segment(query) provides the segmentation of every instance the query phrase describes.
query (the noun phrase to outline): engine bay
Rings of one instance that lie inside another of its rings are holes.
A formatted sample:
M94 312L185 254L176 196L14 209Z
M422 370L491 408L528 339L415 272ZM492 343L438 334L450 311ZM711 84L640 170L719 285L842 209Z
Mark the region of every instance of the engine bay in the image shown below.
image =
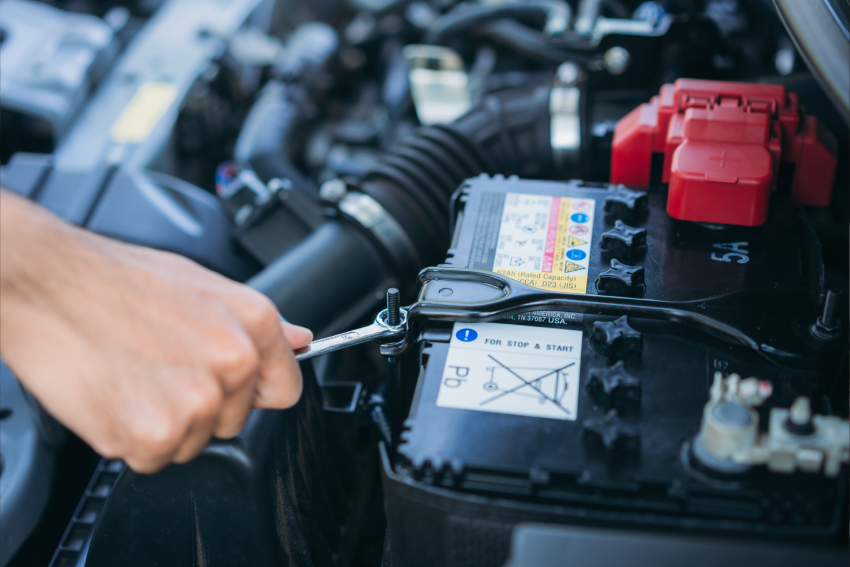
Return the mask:
M118 240L176 253L266 294L287 321L310 328L318 339L349 341L359 328L384 330L348 348L300 356L305 388L300 403L288 410L255 410L237 438L213 441L193 461L146 476L98 455L46 413L3 363L0 402L0 566L211 565L397 566L700 565L846 565L848 560L848 467L850 440L847 340L850 242L850 5L842 0L478 0L57 0L1 0L0 183L73 224Z

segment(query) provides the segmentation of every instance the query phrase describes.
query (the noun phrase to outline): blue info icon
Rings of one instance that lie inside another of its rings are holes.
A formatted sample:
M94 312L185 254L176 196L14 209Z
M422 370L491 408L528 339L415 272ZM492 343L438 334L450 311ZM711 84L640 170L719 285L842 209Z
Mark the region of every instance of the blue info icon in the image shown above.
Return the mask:
M466 342L470 342L475 340L478 336L478 334L475 330L467 328L457 330L456 337L461 341Z
M586 254L583 250L573 249L568 251L566 255L570 260L577 261L583 260L586 256Z
M575 213L570 217L573 222L580 223L585 223L587 222L589 217L585 214L581 213Z

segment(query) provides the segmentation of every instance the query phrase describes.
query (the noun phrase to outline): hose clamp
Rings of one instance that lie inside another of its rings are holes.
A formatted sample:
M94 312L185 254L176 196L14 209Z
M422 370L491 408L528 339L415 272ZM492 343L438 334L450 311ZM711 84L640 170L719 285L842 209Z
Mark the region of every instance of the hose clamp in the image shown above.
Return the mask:
M361 226L374 237L391 258L402 273L414 273L424 265L413 243L397 220L377 201L367 194L356 192L347 192L337 205L341 213Z

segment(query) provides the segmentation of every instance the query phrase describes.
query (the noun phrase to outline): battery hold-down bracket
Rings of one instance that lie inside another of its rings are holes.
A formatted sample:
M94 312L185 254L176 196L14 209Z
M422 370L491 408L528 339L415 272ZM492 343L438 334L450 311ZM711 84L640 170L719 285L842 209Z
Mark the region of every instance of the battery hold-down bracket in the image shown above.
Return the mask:
M667 211L672 217L682 220L749 226L758 226L766 221L771 193L777 190L780 161L795 164L791 194L792 200L803 205L824 207L829 205L837 160L836 139L812 116L808 116L797 95L778 85L772 85L682 79L662 86L660 93L618 122L613 141L611 164L611 182L637 187L650 186L653 154L663 154L664 162L661 182L669 184Z

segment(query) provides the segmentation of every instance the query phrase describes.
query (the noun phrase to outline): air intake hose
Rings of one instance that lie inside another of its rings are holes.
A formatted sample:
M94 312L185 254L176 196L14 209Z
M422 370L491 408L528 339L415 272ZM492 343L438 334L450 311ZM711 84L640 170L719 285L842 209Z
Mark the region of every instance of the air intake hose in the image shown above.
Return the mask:
M450 207L452 195L466 179L483 174L517 175L529 178L553 178L556 172L550 140L549 85L508 91L490 96L452 124L422 128L410 137L397 141L356 188L371 198L404 233L418 262L398 263L398 250L388 250L372 224L330 220L306 240L268 266L248 283L270 297L290 321L329 332L343 327L328 320L341 315L352 321L375 307L365 299L374 298L389 284L404 286L414 281L418 269L442 262L450 242ZM359 305L352 305L358 296L364 299Z
M441 261L449 244L451 196L465 179L484 173L539 178L553 175L555 169L550 142L549 85L503 92L486 97L479 105L451 124L422 128L413 135L398 141L360 183L359 190L375 199L404 227L420 258L428 266Z

